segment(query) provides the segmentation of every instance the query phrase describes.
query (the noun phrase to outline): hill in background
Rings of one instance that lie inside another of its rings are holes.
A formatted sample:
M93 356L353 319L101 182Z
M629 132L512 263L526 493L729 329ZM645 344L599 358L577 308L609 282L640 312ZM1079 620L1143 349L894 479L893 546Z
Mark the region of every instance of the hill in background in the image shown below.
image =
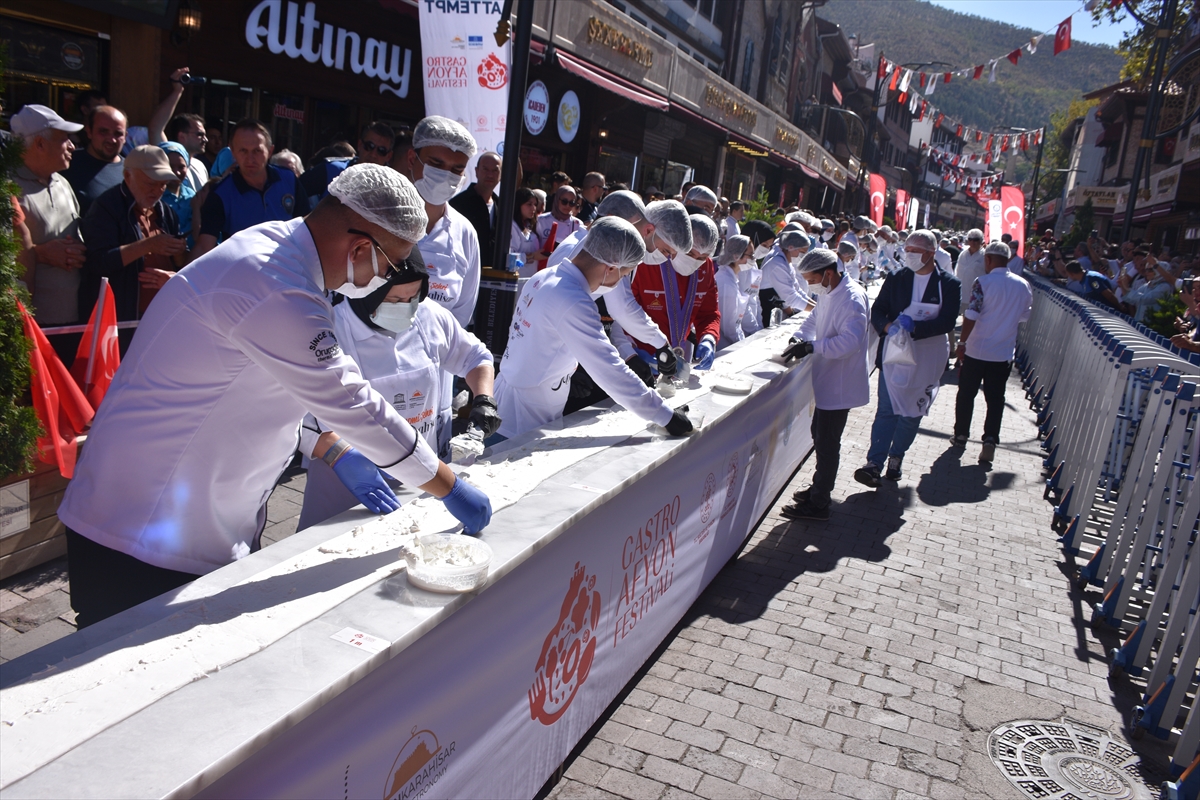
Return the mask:
M1086 93L1116 82L1124 60L1113 48L1075 42L1067 52L1053 56L1053 30L1040 44L1035 55L1024 53L1016 66L1002 56L1029 41L1038 31L964 14L918 0L831 0L816 12L821 17L840 25L847 36L858 34L860 44L874 43L887 60L899 63L945 61L957 69L972 67L1000 56L995 85L987 82L987 71L979 81L957 77L948 85L939 85L931 101L940 111L973 127L987 130L1003 125L1034 128L1049 124L1050 115ZM1077 14L1073 23L1078 26L1092 24L1086 14Z

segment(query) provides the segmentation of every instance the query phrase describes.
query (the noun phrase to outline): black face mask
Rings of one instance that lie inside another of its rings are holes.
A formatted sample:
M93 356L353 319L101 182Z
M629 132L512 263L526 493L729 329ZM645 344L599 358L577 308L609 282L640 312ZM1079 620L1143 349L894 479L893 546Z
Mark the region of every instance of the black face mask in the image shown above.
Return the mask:
M405 261L398 265L398 270L392 272L386 284L363 298L345 298L351 309L359 319L371 329L381 331L385 329L375 324L371 318L382 303L391 288L420 280L419 300L423 300L428 296L429 284L429 273L423 258L418 248L414 246L410 255Z

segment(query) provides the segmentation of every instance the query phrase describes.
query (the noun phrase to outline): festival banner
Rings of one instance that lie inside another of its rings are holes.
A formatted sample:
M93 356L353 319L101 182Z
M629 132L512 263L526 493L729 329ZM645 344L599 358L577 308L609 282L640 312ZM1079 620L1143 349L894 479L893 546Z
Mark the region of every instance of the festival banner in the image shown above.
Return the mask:
M988 242L999 240L1003 232L1002 215L1003 206L1002 200L987 200L987 216L985 224L984 238Z
M478 145L478 154L492 150L503 155L511 62L511 42L498 47L494 36L504 5L500 0L425 0L419 8L426 114L444 116L460 122L472 133ZM474 181L474 158L467 170L468 180Z
M1002 207L1002 233L1009 233L1016 244L1016 254L1022 257L1024 256L1025 222L1025 198L1022 190L1017 186L1002 186L1000 192L1000 200Z
M883 225L884 207L887 190L886 179L881 175L870 172L869 179L870 209L870 219L878 226Z
M895 214L896 228L900 229L905 227L908 217L908 210L909 194L903 189L896 190L895 205Z

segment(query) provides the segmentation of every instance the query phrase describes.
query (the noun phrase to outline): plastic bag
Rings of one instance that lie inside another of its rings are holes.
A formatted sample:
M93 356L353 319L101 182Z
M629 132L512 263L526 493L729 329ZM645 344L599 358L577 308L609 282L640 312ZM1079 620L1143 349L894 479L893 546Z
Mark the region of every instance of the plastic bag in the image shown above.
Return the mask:
M884 349L882 363L886 365L909 366L916 366L916 361L912 336L907 330L900 328L897 332L887 337Z

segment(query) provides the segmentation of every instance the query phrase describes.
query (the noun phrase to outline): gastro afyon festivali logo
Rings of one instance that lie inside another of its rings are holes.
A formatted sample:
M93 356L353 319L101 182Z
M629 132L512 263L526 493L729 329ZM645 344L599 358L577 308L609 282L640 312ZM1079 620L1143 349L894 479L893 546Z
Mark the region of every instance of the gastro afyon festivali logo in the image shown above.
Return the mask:
M477 68L479 85L488 89L497 90L503 88L508 82L508 67L497 57L496 53L491 53Z
M419 730L414 727L410 738L400 750L386 779L382 800L413 800L427 793L445 774L449 761L455 753L456 742L452 741L446 745L440 744L437 736L431 730Z
M535 679L528 693L531 717L545 725L551 725L563 715L587 678L595 655L596 645L596 630L599 624L601 611L601 595L595 589L596 575L587 575L585 566L577 562L567 592L562 604L557 624L547 636L535 668Z

